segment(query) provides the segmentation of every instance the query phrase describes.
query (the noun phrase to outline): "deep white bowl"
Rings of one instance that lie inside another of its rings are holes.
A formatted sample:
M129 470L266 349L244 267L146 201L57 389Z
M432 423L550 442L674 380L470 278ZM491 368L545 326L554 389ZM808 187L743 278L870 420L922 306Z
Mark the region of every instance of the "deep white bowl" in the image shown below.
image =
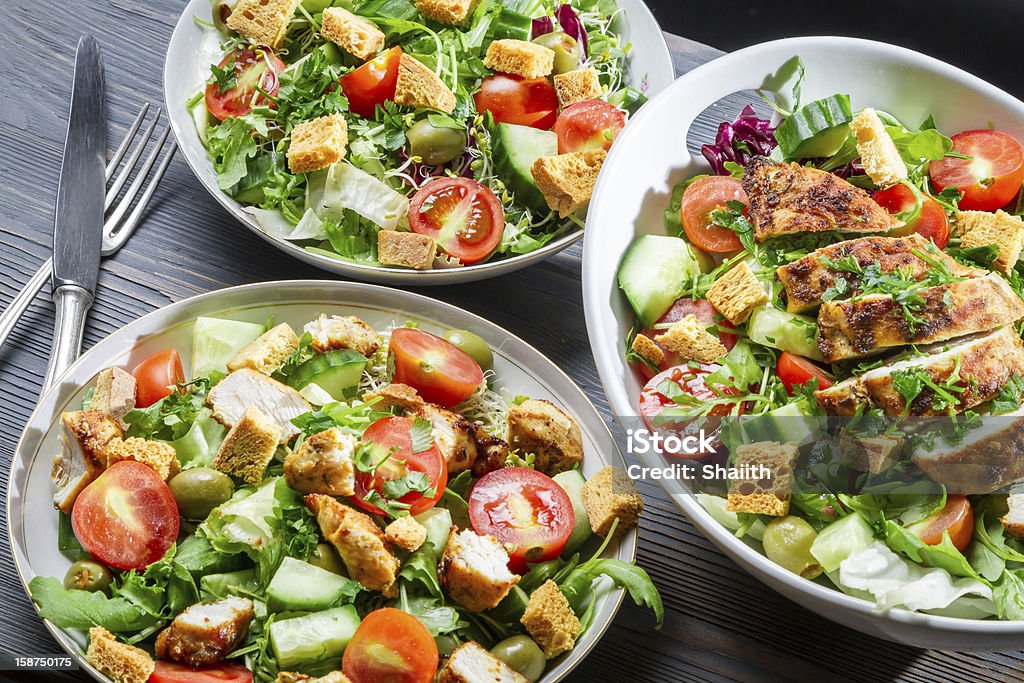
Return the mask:
M211 0L190 0L179 19L169 42L164 68L164 91L165 105L177 143L190 167L207 191L233 216L269 243L299 259L333 273L371 282L413 286L456 284L499 276L541 261L576 243L582 236L582 230L576 230L531 253L465 267L417 271L349 262L310 252L289 241L264 231L242 205L219 189L212 162L201 142L185 102L202 87L209 76L209 64L219 62L222 55L218 45L224 37L213 29L200 25L195 19L211 22ZM652 97L671 84L675 75L670 53L659 25L642 0L616 0L622 9L622 35L632 46L627 64L628 83Z
M805 37L769 42L728 54L689 72L647 105L617 140L599 178L585 230L583 282L587 328L600 376L614 413L621 418L638 415L636 406L642 383L625 359L624 339L634 322L634 314L616 285L616 271L626 248L639 233L664 234L663 214L675 184L709 167L701 156L687 151L713 139L687 140L687 134L695 119L707 108L730 94L765 87L764 80L792 57L799 55L806 65L803 102L848 92L855 108L870 106L885 110L915 126L932 113L939 129L947 133L992 126L1024 140L1024 103L969 73L911 50L872 41L834 37ZM933 616L897 609L881 615L872 602L846 595L830 587L802 579L771 562L760 551L717 523L679 481L660 482L693 523L726 554L774 590L823 616L866 633L905 644L936 649L1019 649L1024 641L1024 621L982 621ZM720 107L715 110L720 120L732 120L739 111Z

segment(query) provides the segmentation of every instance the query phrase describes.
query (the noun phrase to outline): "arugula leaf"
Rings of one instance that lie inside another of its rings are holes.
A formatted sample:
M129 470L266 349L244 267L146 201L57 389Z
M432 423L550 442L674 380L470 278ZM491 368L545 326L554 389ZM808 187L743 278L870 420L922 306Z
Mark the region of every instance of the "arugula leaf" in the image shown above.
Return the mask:
M582 610L587 597L591 595L591 587L594 580L601 576L608 576L619 588L626 588L634 602L639 606L647 606L653 610L656 618L656 628L661 628L664 621L664 606L660 595L646 571L638 566L614 558L597 558L580 564L564 578L559 587L573 609L578 615Z
M936 567L946 570L952 575L973 578L983 582L983 579L966 558L953 544L948 533L944 533L941 542L937 545L927 545L907 529L890 520L885 523L886 542L891 549L906 556L915 562L926 567Z
M405 597L403 589L402 599L396 606L419 620L435 637L455 632L467 628L470 624L460 618L459 612L455 608L440 604L440 600L436 597Z
M252 134L252 127L246 117L231 117L210 130L207 135L207 149L213 160L214 168L217 174L219 187L225 191L229 191L241 180L247 176L249 160L256 156L258 149L257 141Z
M994 263L999 254L999 247L994 244L972 247L949 247L947 253L958 261L967 265L974 265L988 268Z
M711 215L713 225L728 228L736 233L744 249L751 254L758 254L759 250L754 238L753 226L745 216L746 205L739 201L731 200L726 203L726 210L716 209Z
M410 433L412 444L412 451L414 454L430 450L434 445L434 441L433 428L431 423L423 417L417 416L413 423Z
M114 633L123 633L141 631L153 627L161 621L124 597L111 598L100 592L91 592L74 589L65 589L59 580L53 577L36 576L29 582L29 591L43 618L62 628L88 629L95 625L99 625Z
M738 341L732 350L720 359L721 367L705 377L705 383L710 387L734 387L744 392L761 380L763 372L752 352L750 345L743 341Z
M1024 619L1024 573L1019 570L1015 572L1008 569L1004 569L1001 579L993 585L993 601L996 605L1000 619L1015 620Z
M927 128L915 133L906 130L900 126L886 126L886 129L904 160L912 166L917 166L927 161L939 160L946 156L952 149L952 140L933 128Z

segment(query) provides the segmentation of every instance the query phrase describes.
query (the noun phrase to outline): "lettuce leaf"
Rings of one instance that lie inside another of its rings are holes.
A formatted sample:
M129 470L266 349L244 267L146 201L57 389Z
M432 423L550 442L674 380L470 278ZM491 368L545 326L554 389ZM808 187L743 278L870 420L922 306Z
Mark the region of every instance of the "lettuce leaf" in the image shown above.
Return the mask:
M123 597L109 597L102 593L71 589L65 589L60 581L53 577L36 576L28 583L32 599L39 606L40 615L60 628L88 629L95 625L99 625L114 633L126 633L146 630L158 624L160 620L135 603Z
M892 521L887 521L885 529L887 543L889 547L923 566L940 568L955 576L968 577L979 581L983 580L965 556L953 544L948 532L944 533L941 542L937 545L927 545L911 532Z

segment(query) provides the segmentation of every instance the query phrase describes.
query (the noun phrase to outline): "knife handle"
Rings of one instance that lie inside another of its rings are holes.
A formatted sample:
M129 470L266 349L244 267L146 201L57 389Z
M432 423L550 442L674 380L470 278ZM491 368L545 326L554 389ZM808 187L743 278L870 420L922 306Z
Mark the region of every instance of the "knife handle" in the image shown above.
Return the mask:
M53 346L47 371L43 384L43 392L47 391L65 372L74 362L80 354L86 316L93 302L93 296L87 289L74 285L64 285L54 289L53 296L56 312Z

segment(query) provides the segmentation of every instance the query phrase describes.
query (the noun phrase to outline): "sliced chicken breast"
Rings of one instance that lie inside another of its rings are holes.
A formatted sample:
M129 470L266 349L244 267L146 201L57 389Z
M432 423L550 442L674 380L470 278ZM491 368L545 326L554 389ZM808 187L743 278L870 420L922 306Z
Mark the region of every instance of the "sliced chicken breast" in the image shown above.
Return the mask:
M170 659L193 666L201 666L219 663L244 642L254 615L254 603L249 598L230 597L213 602L195 604L183 610L157 637L154 650L160 659Z
M446 461L449 476L471 468L476 460L477 456L476 426L461 415L432 404L425 404L416 412L432 424L435 442Z
M916 449L912 456L912 461L934 480L946 487L948 493L972 495L991 493L1024 478L1024 418L1019 414L983 418L981 426L968 431L966 437L953 445L940 438L935 440L932 450Z
M284 459L284 476L289 486L302 493L318 493L336 496L350 496L354 494L354 465L353 458L358 440L352 435L344 432L338 427L333 427L325 431L315 434L304 440L299 448Z
M256 407L282 427L281 442L286 443L299 433L299 429L292 424L291 419L312 410L311 406L296 390L254 370L244 368L228 374L212 389L207 397L207 403L213 410L213 418L230 429L242 418L248 408Z
M62 413L61 420L63 434L61 451L52 462L51 478L58 490L54 495L55 506L65 513L70 513L78 494L107 468L107 451L112 441L119 439L124 435L118 420L107 412L88 410Z

